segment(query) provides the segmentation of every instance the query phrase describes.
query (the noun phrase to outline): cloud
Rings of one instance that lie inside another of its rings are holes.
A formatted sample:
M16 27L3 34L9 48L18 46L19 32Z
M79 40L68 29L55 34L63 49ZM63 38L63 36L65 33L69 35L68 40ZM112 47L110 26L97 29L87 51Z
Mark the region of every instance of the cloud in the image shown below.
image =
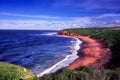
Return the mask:
M66 28L66 24L68 24L66 22L58 21L48 21L34 20L0 20L0 29L21 29L36 30L52 30L50 29L54 30L58 30L61 29Z
M57 17L51 16L47 16L41 15L43 16L39 15L41 16L37 15L39 16L31 15L20 14L10 13L4 12L0 12L0 15L11 16L21 17L34 18L39 18L52 19L60 19L64 17Z
M74 28L75 27L79 27L77 28L84 27L109 27L116 26L120 26L120 14L102 14L102 15L91 17L86 17L72 18L72 19L69 24L70 24L70 26Z
M50 29L58 30L68 28L78 28L93 27L106 27L119 26L120 28L120 14L102 14L104 15L100 15L95 17L86 17L72 18L71 20L65 21L48 21L32 20L0 20L0 29L30 29L45 30L52 30Z
M79 5L83 3L85 1L81 0L56 0L53 4L54 7L81 7Z
M94 0L89 0L85 2L81 5L81 6L85 8L92 9L120 9L120 4L119 6L120 0L98 0L100 1Z
M99 16L96 18L100 18L111 17L120 17L120 14L104 14Z
M116 10L120 9L120 4L119 6L120 0L56 0L56 3L55 1L54 6L59 7L71 7L83 9L113 9L111 10L118 9Z
M113 21L120 20L120 14L117 14L113 13L115 14L104 14L94 17L90 17L93 19L97 21L108 22Z

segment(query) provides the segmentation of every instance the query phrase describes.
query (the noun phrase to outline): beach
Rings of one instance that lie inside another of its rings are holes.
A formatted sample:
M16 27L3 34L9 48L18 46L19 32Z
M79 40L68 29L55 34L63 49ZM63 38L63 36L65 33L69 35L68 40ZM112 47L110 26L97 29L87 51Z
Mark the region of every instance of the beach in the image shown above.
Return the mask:
M65 68L70 69L78 69L82 67L83 66L90 66L95 68L99 68L104 66L105 64L109 62L109 60L111 57L111 53L109 48L104 47L102 43L95 39L91 38L88 36L83 36L79 34L74 33L65 31L61 31L57 34L62 35L63 35L75 37L83 41L83 49L79 52L77 53L80 54L82 53L83 54L82 57L80 57L77 59L72 63L68 66Z

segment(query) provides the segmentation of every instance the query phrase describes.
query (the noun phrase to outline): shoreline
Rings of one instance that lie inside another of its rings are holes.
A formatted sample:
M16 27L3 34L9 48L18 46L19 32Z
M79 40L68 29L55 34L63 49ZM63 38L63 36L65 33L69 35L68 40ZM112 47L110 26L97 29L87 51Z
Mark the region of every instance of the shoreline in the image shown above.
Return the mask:
M104 67L105 64L108 63L111 58L111 53L109 48L105 48L101 42L98 42L98 40L96 40L92 38L91 38L88 36L83 36L79 34L74 33L65 31L61 31L57 34L62 35L64 35L74 37L79 39L83 41L83 48L84 49L80 50L80 53L78 50L78 55L81 53L82 53L82 57L77 58L77 59L68 66L65 68L70 69L78 69L82 67L83 66L90 66L95 68L99 68Z
M72 53L68 55L63 59L52 66L46 69L42 72L38 74L37 73L37 77L43 77L41 76L46 75L52 73L53 73L62 68L66 68L64 67L68 66L78 58L80 57L77 55L79 50L81 50L81 46L80 46L82 43L82 41L75 37L67 36L63 36L66 37L72 38L76 39L76 43L75 47L74 45L75 49ZM60 36L60 35L59 34L59 36Z

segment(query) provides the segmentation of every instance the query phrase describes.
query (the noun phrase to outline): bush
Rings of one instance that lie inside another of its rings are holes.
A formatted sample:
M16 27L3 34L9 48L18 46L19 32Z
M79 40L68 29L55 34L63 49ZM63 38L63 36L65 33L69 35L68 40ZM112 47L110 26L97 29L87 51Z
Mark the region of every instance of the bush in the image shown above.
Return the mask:
M95 69L88 67L83 67L82 69L78 70L74 70L62 69L58 71L57 72L52 74L46 75L40 78L39 80L120 80L120 75L119 71L107 69ZM120 68L116 69L119 70Z
M89 67L84 66L81 68L81 72L82 71L89 73L89 74L93 72L94 69Z

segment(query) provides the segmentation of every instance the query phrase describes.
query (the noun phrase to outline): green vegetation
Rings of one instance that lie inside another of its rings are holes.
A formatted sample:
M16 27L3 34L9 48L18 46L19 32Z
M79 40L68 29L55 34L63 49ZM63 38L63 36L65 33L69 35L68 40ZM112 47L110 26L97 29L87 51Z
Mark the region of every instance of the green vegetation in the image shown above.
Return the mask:
M120 74L117 69L117 72L116 70L102 69L95 69L88 67L83 67L82 69L78 70L73 70L63 69L58 71L58 72L48 75L46 75L40 78L39 80L119 80L120 78Z
M16 66L12 64L0 62L0 80L37 80L36 76L28 70L22 67Z
M93 38L97 39L103 43L104 47L109 47L112 53L112 58L108 64L106 65L105 66L106 69L96 69L88 67L82 67L82 68L78 70L74 70L62 69L58 70L56 73L48 74L50 75L45 75L42 77L38 79L36 77L36 76L29 71L22 67L19 67L11 64L5 63L0 62L0 80L116 80L120 80L120 61L119 63L120 53L119 51L120 47L120 28L87 28L83 29L81 28L78 28L74 29L64 29L69 32L74 32L85 36L89 36Z
M90 37L98 39L105 40L105 44L106 43L108 47L111 47L119 43L120 43L120 29L116 28L118 29L112 28L76 28L72 29L64 29L69 32L74 32L82 35L87 36L89 35Z

